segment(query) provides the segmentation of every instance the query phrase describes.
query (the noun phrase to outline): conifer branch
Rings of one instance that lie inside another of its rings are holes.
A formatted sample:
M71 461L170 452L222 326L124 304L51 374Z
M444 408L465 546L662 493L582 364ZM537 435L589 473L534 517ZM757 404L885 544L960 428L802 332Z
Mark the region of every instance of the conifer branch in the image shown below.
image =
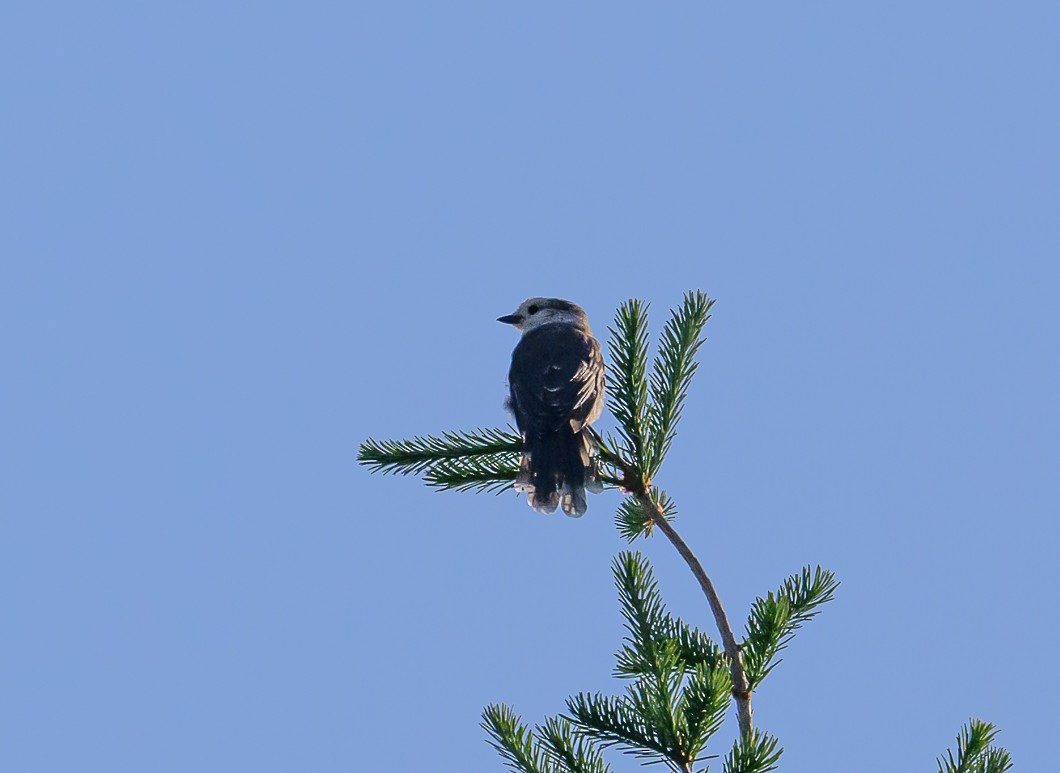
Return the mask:
M523 447L522 437L512 429L495 428L463 432L446 432L440 437L430 435L414 437L408 440L380 441L369 438L361 444L357 460L372 471L387 474L420 474L438 464L447 461L456 462L474 457L489 456L504 458L516 458Z
M597 446L593 476L627 494L615 515L619 533L629 541L659 528L687 563L707 599L720 634L721 649L709 637L667 613L648 562L637 553L622 553L613 564L628 635L616 656L615 676L630 680L623 697L581 693L567 699L568 716L553 717L532 731L510 708L493 704L484 710L482 726L508 766L518 773L611 773L599 750L616 745L628 754L664 763L678 773L692 773L707 743L723 721L730 697L735 698L740 735L724 762L724 773L766 773L775 769L782 752L776 739L754 728L750 696L780 660L776 658L802 624L816 615L821 605L833 599L838 583L830 571L807 567L751 606L744 643L738 643L717 591L700 561L670 523L677 513L673 500L653 483L675 437L713 301L698 291L689 293L666 324L649 379L647 371L647 304L631 299L619 308L608 345L612 360L607 382L607 405L618 421L618 441L606 440L588 426ZM421 436L399 441L364 441L357 458L374 472L420 475L434 489L493 491L509 489L518 474L524 441L511 427ZM1013 766L1007 750L992 745L997 732L991 724L973 719L959 732L956 749L938 758L939 773L1005 773Z
M992 746L998 732L993 724L973 718L958 732L956 753L952 750L947 750L946 754L937 758L938 769L939 773L1004 773L1012 767L1011 757L1005 748Z
M616 512L615 523L620 535L629 542L633 542L637 537L651 533L654 521L645 511L639 502L634 497L625 497ZM676 503L665 492L654 486L650 486L647 491L654 504L660 509L669 521L677 515Z
M403 475L416 474L429 486L438 490L451 490L501 493L511 487L518 473L523 441L517 432L510 427L481 429L463 432L447 432L439 436L417 436L410 439L380 441L369 438L359 446L358 461L374 472ZM624 483L613 473L616 469L596 458L599 479L604 484L618 489Z
M696 556L670 523L661 506L653 499L649 490L645 488L642 475L636 467L613 452L597 435L601 458L623 471L624 486L639 504L646 518L659 528L674 546L692 571L708 601L722 640L725 655L729 661L732 680L732 694L736 702L738 719L742 737L750 737L753 727L751 704L751 689L743 663L738 643L719 596L709 576Z
M758 597L752 606L747 625L747 633L742 650L751 690L755 690L779 661L773 662L775 655L785 648L801 625L818 614L820 606L832 600L839 584L832 573L819 566L812 570L807 566L798 574L789 577L775 593L771 592L764 598Z
M481 727L486 731L490 738L490 742L511 769L517 773L554 773L552 767L545 758L528 727L511 708L503 704L491 704L483 711Z
M677 771L688 768L697 755L698 750L691 748L687 722L680 697L683 676L675 653L666 652L660 663L660 673L651 675L634 682L627 687L627 701L651 732L658 746Z
M623 647L616 655L615 675L621 678L635 678L663 673L660 669L660 655L664 653L667 659L674 655L679 666L685 673L693 673L702 667L712 669L722 661L717 645L706 635L669 615L666 611L650 566L641 553L625 552L615 558L613 570L628 634Z
M615 328L608 328L611 334L608 344L612 365L609 371L607 404L609 409L618 421L626 452L644 470L649 452L649 431L647 369L648 330L647 325L647 305L636 299L631 299L624 303L615 315Z
M762 732L755 732L751 735L738 739L730 752L726 757L724 764L724 773L765 773L775 770L783 749L777 749L778 742L776 738Z
M481 727L487 731L491 743L512 770L518 773L611 773L599 750L590 740L576 735L569 721L561 717L551 718L536 728L537 737L511 708L502 704L492 704L483 711Z
M646 719L635 710L628 698L580 693L567 699L567 708L580 731L599 741L602 747L621 746L626 753L636 757L652 759L669 763L674 767L669 756L671 750L658 736L658 728L653 727Z
M599 750L588 739L576 736L570 722L561 717L547 719L544 725L537 728L543 747L548 758L558 770L574 773L610 773L610 768L604 760Z
M622 697L580 694L567 700L575 730L608 746L620 746L627 753L665 763L676 771L689 773L723 720L732 693L728 664L711 640L671 617L666 611L649 563L640 553L626 552L615 558L613 570L628 634L623 648L617 655L619 674L634 679Z
M716 644L705 634L666 614L657 622L653 634L656 645L674 652L686 672L692 672L701 666L711 668L720 663L728 663L721 656L721 652ZM652 673L653 665L651 659L644 656L643 652L632 639L627 639L627 643L616 654L616 664L614 675L620 678L636 678Z
M424 472L423 479L427 485L438 490L474 491L500 493L510 488L514 482L518 471L518 457L509 455L473 457L456 460L447 460L433 465Z
M665 615L665 608L651 569L646 560L638 553L624 552L615 558L612 566L626 628L629 636L626 640L639 661L638 669L641 674L661 675L665 673L662 663L662 646L670 641L659 636L662 619ZM664 647L672 653L673 647Z
M719 659L714 665L699 664L690 678L683 692L683 709L686 719L689 736L689 745L699 753L705 747L707 742L720 728L729 705L731 693L731 678L725 663Z
M691 772L708 739L720 726L728 700L728 678L725 672L710 671L704 669L702 677L694 677L683 690L681 673L673 670L663 678L647 677L631 685L623 697L581 694L568 698L567 705L578 732L597 740L604 747L617 746L632 756L665 764L678 773Z
M512 486L519 469L519 462L523 444L522 438L512 428L488 428L465 432L447 432L439 436L417 436L410 439L380 441L369 438L361 444L357 460L374 472L403 475L414 474L421 476L427 485L437 490L475 491L500 493Z
M737 706L738 720L742 737L750 737L753 730L751 702L751 690L740 651L720 598L710 578L699 561L689 547L671 525L659 507L644 493L639 493L638 499L647 512L652 512L655 523L671 542L685 560L699 583L709 603L722 639L725 654L729 661L732 684L732 694Z
M686 294L680 309L671 311L671 316L664 329L650 379L652 400L649 411L650 445L643 469L648 479L655 476L673 441L691 381L698 367L695 357L703 342L701 334L709 318L714 301L698 290Z

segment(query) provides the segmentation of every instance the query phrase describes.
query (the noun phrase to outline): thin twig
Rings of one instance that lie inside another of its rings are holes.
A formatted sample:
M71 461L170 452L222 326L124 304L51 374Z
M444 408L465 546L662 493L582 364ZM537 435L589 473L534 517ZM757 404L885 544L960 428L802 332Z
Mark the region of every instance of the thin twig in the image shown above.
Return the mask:
M709 603L721 636L725 653L730 663L730 672L733 685L732 694L736 702L739 727L743 738L750 740L753 728L750 686L738 644L719 596L709 576L698 559L687 544L668 521L662 509L651 497L648 492L650 484L644 481L639 470L608 447L600 435L590 428L598 447L601 458L622 471L624 477L622 486L630 493L635 496L651 522L663 532L687 563L700 585Z
M687 544L668 521L659 506L645 493L638 493L637 499L654 524L664 533L684 559L695 576L708 600L723 642L724 650L730 662L730 669L733 685L732 693L736 702L738 718L741 734L744 738L750 738L753 727L749 683L735 636L715 587L699 561Z

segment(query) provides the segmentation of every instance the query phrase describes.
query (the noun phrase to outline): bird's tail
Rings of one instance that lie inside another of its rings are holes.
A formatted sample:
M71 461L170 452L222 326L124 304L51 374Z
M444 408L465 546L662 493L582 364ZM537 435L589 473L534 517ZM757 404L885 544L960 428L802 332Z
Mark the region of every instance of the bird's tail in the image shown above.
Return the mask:
M557 431L536 438L526 436L525 449L515 484L515 490L527 493L528 502L537 512L552 513L560 506L567 515L575 517L583 515L587 508L585 493L588 489L596 494L603 489L593 462L595 444L587 431L576 432L566 424Z

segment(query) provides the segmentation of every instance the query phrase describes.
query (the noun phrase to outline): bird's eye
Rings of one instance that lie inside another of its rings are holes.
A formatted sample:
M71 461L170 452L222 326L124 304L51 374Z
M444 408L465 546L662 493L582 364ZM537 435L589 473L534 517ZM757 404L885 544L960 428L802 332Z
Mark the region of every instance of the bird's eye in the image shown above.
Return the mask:
M528 307L528 313L531 315L535 314L539 311L539 307L536 305L532 305Z

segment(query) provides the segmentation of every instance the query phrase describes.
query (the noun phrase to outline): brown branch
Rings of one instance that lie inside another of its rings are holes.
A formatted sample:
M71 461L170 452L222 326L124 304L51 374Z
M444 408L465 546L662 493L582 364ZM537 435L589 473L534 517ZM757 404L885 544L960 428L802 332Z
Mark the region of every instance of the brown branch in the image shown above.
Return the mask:
M737 706L737 713L741 736L746 739L751 739L753 727L750 686L738 644L719 596L709 576L698 559L687 544L668 521L662 509L649 495L650 481L645 481L637 468L609 449L598 434L590 428L596 440L601 459L619 469L623 475L623 488L637 499L651 523L662 531L687 563L700 585L712 610L723 644L724 651L730 663L730 672L733 686L732 693Z
M669 522L659 506L645 493L637 493L637 499L654 524L664 533L687 563L700 585L709 603L722 639L725 653L730 662L730 670L733 686L732 693L737 705L737 712L741 735L745 738L750 738L753 729L749 682L743 665L739 647L717 591L702 565L686 543Z

